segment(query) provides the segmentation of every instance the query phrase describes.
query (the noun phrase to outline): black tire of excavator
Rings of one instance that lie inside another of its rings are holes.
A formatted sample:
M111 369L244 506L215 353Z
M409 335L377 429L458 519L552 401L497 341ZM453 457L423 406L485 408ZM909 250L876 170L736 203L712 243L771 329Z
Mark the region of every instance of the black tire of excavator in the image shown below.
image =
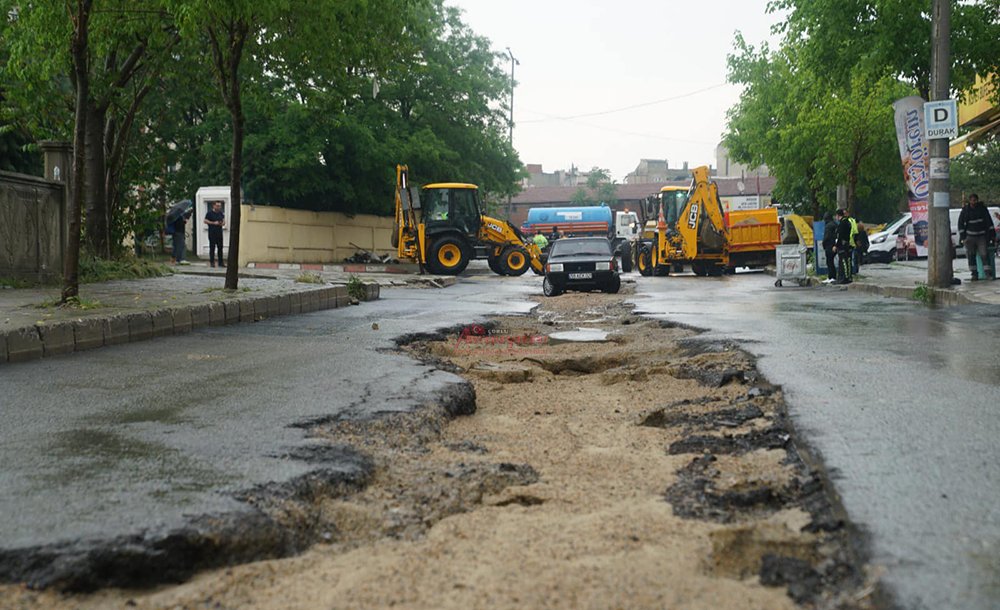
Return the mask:
M652 249L651 264L651 271L654 276L661 277L669 275L669 264L661 264L658 259L659 255L658 251L655 247Z
M651 258L651 252L650 248L646 246L641 246L638 256L638 267L640 275L647 277L652 275Z
M487 259L487 263L491 271L499 275L506 275L506 274L502 267L499 257L490 255Z
M530 266L530 256L525 248L518 246L508 246L503 251L501 255L500 262L502 268L507 275L514 276L520 276L527 272ZM520 266L515 265L511 265L512 256L515 261L520 261Z
M631 245L627 240L621 243L621 249L620 253L621 259L621 269L623 273L630 273L632 270L632 250Z
M453 235L445 235L433 241L428 252L426 266L433 274L442 275L458 275L467 267L472 257L469 245L462 239ZM457 261L451 265L450 260ZM453 258L457 253L457 259Z

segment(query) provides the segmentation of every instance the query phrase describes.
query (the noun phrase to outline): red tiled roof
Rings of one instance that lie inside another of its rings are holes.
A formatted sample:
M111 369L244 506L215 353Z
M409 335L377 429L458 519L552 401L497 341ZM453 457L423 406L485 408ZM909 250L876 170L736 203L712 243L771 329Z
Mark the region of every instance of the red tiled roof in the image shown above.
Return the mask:
M519 206L540 204L569 203L576 192L583 187L573 186L539 186L527 188L513 198L512 203ZM774 177L759 177L760 194L758 192L758 179L754 177L743 178L744 190L741 194L738 188L739 178L717 177L712 179L718 184L719 196L724 197L739 195L771 195L776 181ZM642 184L618 184L616 191L619 200L640 200L651 194L657 193L665 185L689 186L690 180Z

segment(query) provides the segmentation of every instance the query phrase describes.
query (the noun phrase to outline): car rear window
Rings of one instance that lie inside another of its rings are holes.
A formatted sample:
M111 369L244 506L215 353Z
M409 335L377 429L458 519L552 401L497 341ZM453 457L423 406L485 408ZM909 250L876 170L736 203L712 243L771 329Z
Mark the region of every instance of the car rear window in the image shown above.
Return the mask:
M610 244L608 240L601 238L595 239L567 239L557 240L553 245L550 253L550 257L559 256L597 255L611 255Z

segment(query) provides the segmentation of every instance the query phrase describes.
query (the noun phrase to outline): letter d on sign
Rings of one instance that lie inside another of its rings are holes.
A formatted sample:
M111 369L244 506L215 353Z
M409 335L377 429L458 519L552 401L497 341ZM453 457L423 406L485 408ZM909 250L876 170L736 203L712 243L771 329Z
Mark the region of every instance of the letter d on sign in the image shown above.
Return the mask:
M947 109L943 108L934 108L934 122L944 122L948 120L948 113Z

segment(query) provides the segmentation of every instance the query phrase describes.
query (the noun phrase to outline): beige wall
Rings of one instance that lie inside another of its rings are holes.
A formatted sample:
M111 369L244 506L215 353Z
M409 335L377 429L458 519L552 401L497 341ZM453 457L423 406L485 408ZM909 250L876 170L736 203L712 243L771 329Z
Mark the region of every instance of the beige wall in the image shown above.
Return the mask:
M301 211L271 206L255 206L243 205L241 209L239 266L243 267L250 263L339 263L357 251L355 246L382 254L395 254L390 242L394 218L369 215L348 216L342 213Z

